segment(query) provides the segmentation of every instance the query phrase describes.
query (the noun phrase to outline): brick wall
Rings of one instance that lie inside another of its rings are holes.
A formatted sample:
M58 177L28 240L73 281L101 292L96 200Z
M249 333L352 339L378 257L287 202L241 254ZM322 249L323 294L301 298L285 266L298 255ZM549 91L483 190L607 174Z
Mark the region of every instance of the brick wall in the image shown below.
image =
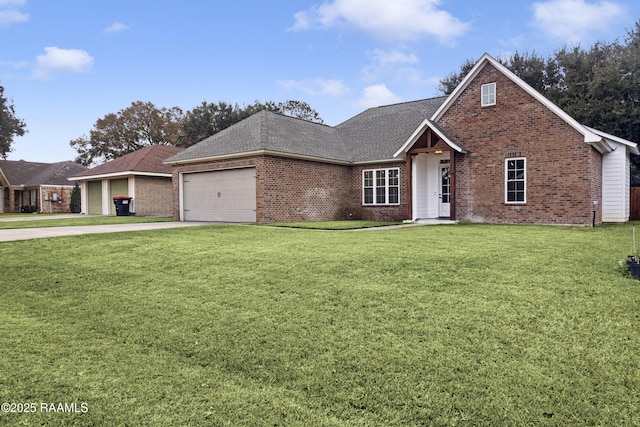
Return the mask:
M280 222L315 221L354 219L406 219L406 185L404 177L405 163L353 167L273 156L255 156L235 159L201 162L185 165L177 165L173 167L173 217L179 219L179 174L186 172L209 171L251 166L256 167L256 218L259 223ZM361 202L362 194L362 169L374 169L380 167L400 167L401 205L382 207L363 207Z
M359 207L359 218L367 220L380 220L399 221L407 219L407 202L408 200L406 182L406 162L402 162L373 165L359 166L353 168L354 192L357 196L357 203ZM400 205L362 206L362 170L377 169L380 168L399 168L400 201Z
M355 200L351 167L324 163L270 156L266 156L264 160L264 164L261 176L264 180L262 184L264 191L264 207L261 222L284 222L338 220L348 219L350 215L357 211Z
M141 176L135 176L135 198L133 201L134 205L133 207L136 215L172 215L172 187L170 178Z
M438 122L449 134L470 150L468 154L456 156L456 215L458 220L477 222L508 223L581 224L588 225L592 222L593 200L598 201L597 221L600 222L601 188L601 155L585 142L582 135L493 67L488 64L463 92ZM505 161L506 157L527 157L527 184L526 205L505 204ZM480 85L496 82L496 106L480 107Z
M64 186L41 186L43 199L49 198L50 201L44 200L42 202L42 213L70 213L70 207L71 193L74 187ZM27 199L29 191L28 190L23 193L23 201ZM52 201L54 192L58 194L58 201ZM32 201L28 204L33 204L39 207L39 200ZM39 189L36 193L36 197L40 197L40 192Z

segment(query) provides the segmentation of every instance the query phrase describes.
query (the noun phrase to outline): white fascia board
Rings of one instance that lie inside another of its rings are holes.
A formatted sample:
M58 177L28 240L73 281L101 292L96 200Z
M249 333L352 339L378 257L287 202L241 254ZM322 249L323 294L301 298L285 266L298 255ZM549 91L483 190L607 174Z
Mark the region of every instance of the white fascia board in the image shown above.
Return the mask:
M282 152L270 150L258 150L254 151L241 153L236 153L214 156L187 159L169 162L165 161L164 164L177 165L222 160L241 158L265 155L311 161L341 165L351 165L353 162L324 158L299 154Z
M487 53L485 53L476 64L473 68L434 114L430 121L437 122L462 92L485 66L486 64L490 64L526 92L545 106L577 131L584 136L584 142L591 144L602 143L602 137L591 131L579 123L565 112L533 88Z
M264 150L255 150L257 151L252 151L240 153L233 153L220 155L208 156L193 158L171 161L163 161L164 164L172 165L176 165L196 163L211 161L247 157L256 156L264 154Z
M630 152L637 155L640 154L637 143L615 136L588 126L583 126L588 130L608 140L627 146Z
M420 125L412 134L396 153L394 153L394 159L406 153L427 129L431 128L446 144L455 150L461 153L465 153L467 151L452 141L444 134L433 124L431 120L425 119Z
M171 178L173 174L161 173L148 172L130 171L126 171L122 172L118 172L103 174L82 176L78 177L71 177L67 180L74 181L80 181L102 179L109 178L135 176L167 177Z
M351 165L355 166L370 165L374 164L397 163L402 160L400 160L396 158L392 158L394 159L374 160L363 161L353 162Z

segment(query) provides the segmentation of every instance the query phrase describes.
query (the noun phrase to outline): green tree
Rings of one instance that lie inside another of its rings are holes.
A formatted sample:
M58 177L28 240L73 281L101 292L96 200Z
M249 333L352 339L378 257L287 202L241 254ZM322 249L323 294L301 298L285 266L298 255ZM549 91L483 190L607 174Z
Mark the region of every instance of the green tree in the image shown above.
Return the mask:
M505 60L501 60L500 62L540 93L547 93L553 88L558 86L560 76L558 68L554 61L549 61L534 52L532 54L526 53L522 54L517 52Z
M81 211L81 191L79 186L77 182L76 182L74 187L71 192L70 201L70 212L73 213L80 213Z
M208 137L248 117L263 108L253 105L241 108L238 104L234 105L228 104L224 102L215 103L202 102L202 104L188 111L185 115L181 123L181 139L177 145L187 147L199 142Z
M224 102L212 103L204 102L186 113L181 125L181 135L180 146L187 147L199 142L252 115L261 110L267 110L294 117L318 123L324 123L318 112L313 109L306 102L291 100L284 102L276 103L272 101L264 103L258 101L246 106L232 105Z
M25 122L15 117L15 108L13 102L4 97L4 87L0 85L0 158L5 159L12 150L12 144L15 137L24 135L27 131Z
M475 65L477 61L475 60L468 59L461 65L459 72L452 72L439 81L438 92L443 95L450 95L455 89L462 81Z
M89 136L84 135L71 141L70 145L78 152L77 162L83 165L88 166L108 161L150 145L158 144L163 145L179 145L182 136L181 125L183 113L179 107L168 108L156 108L153 103L136 101L132 103L129 107L118 112L105 115L102 119L97 120Z
M290 100L276 104L272 101L268 102L264 105L267 110L273 111L285 115L317 123L323 124L324 120L320 117L319 113L312 108L308 103L301 101Z

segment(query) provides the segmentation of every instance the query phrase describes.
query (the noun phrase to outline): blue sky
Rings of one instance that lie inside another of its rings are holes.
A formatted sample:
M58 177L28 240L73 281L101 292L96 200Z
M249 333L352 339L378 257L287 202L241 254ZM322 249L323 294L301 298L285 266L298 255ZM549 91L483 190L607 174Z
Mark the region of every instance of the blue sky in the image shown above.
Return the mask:
M330 126L337 124L370 107L437 96L437 80L458 69L466 59L477 59L486 52L498 58L517 52L534 52L546 56L564 45L589 47L596 41L622 40L640 17L640 3L636 0L541 0L537 1L391 0L324 0L219 2L199 0L164 1L132 0L88 1L0 0L0 85L5 86L5 95L14 101L17 116L25 120L29 133L16 139L9 160L52 162L73 159L77 153L68 145L71 140L89 133L98 118L128 107L134 101L152 102L158 107L179 107L186 111L206 101L251 104L256 100L281 102L290 99L307 101Z

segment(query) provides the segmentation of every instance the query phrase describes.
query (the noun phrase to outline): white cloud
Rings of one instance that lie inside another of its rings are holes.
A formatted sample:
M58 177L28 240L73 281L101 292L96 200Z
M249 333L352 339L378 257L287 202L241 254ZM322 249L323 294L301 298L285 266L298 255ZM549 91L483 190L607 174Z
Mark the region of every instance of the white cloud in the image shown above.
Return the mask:
M7 66L14 69L22 69L27 67L28 63L25 61L0 61L0 65L5 66Z
M396 50L384 51L380 49L375 49L371 55L372 59L372 64L363 68L362 73L366 80L376 80L383 76L391 74L397 71L398 68L401 68L407 65L418 63L419 61L418 57L411 53L407 53L400 50Z
M0 0L0 27L8 26L13 23L27 22L30 18L29 14L25 13L19 11L18 8L23 6L26 2L23 0Z
M582 42L592 33L598 31L612 23L618 18L623 17L625 12L624 8L619 4L611 1L603 0L591 3L584 0L551 0L533 3L534 18L532 24L548 36L570 43L576 44Z
M279 82L279 84L288 90L299 90L309 95L317 95L339 97L349 92L349 89L345 83L341 80L323 79L306 79L302 80L284 80Z
M110 26L105 29L105 32L113 33L118 32L124 31L130 28L125 24L117 21L113 23Z
M370 86L365 88L362 97L358 101L358 105L363 108L368 108L377 107L383 105L398 103L402 101L400 97L389 90L384 84Z
M46 79L50 77L53 72L60 71L66 71L78 73L84 73L90 70L95 59L85 51L76 49L61 49L57 47L45 47L45 54L37 56L37 65L32 77L38 79Z
M470 23L464 22L454 16L450 13L439 8L441 0L335 0L330 3L324 3L309 10L299 12L294 15L295 23L290 29L296 31L344 26L364 31L386 40L401 41L418 40L427 36L435 37L442 42L449 42L466 33L470 28Z

